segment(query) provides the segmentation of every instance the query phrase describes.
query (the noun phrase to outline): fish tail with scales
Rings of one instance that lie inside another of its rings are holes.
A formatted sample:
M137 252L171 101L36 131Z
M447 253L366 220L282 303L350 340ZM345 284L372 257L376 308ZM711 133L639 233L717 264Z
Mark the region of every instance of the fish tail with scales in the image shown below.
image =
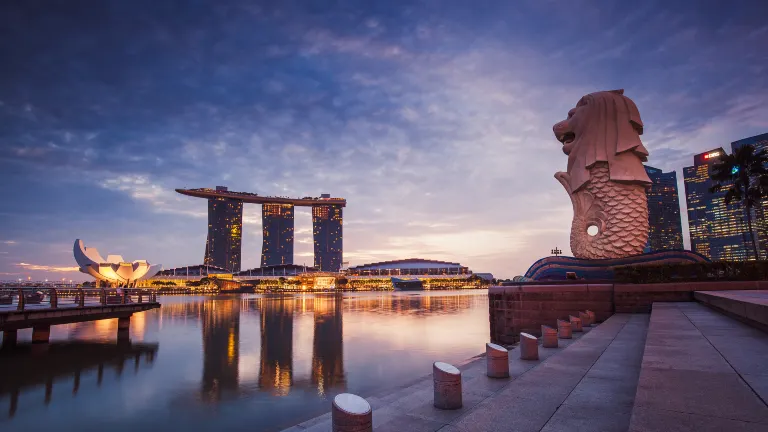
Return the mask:
M589 168L590 179L584 186L574 193L569 193L573 205L574 217L572 223L570 242L574 256L592 259L614 258L641 254L647 242L648 234L648 213L646 189L643 184L627 184L610 180L608 163L597 163ZM568 173L558 173L557 179L568 189ZM588 233L588 227L595 225L599 231L593 236Z

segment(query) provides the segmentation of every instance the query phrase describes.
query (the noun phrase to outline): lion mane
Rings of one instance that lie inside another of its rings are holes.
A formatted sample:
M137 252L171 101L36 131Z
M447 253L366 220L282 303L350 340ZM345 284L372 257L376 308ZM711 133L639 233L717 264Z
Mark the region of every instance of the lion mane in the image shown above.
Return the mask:
M571 191L575 193L590 180L590 168L599 162L607 162L611 181L635 184L651 185L651 181L641 163L647 160L648 152L640 140L640 136L643 132L643 125L638 109L632 100L623 95L624 89L597 92L582 96L575 108L570 111L567 119L555 125L553 129L558 139L564 142L563 151L568 155L567 178ZM570 136L572 141L561 139Z

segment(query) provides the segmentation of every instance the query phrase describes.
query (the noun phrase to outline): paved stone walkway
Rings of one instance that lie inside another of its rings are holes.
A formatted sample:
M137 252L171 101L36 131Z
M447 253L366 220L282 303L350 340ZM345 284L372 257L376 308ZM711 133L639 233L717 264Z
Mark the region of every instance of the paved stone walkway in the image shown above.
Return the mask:
M464 408L453 411L442 411L433 407L433 391L431 374L412 385L389 394L366 398L374 408L373 419L375 431L446 432L465 431L626 431L629 426L648 324L648 315L616 314L597 327L589 329L584 334L574 333L574 340L560 340L560 348L550 349L539 347L540 361L520 361L518 348L510 351L510 379L492 379L485 376L485 358L480 358L461 366ZM292 432L308 431L315 432L331 430L329 413L286 430Z
M768 335L697 303L654 303L630 427L632 432L647 431L768 431Z

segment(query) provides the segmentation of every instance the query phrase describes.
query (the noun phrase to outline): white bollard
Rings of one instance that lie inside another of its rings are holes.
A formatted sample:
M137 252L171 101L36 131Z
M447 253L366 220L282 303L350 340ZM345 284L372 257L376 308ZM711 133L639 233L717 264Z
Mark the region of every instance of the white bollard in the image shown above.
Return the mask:
M582 323L582 327L589 327L591 324L591 320L589 315L585 312L579 312L579 319L580 319Z
M581 320L577 317L570 315L572 316L569 316L573 332L583 332L582 324Z
M558 348L558 335L557 330L545 325L541 325L542 339L542 346L546 348Z
M332 432L372 432L373 428L372 423L372 412L370 404L360 396L348 393L343 393L334 397L332 405Z
M487 376L493 378L509 378L509 371L508 350L496 344L491 343L487 343L486 346L487 372Z
M539 360L538 351L538 339L534 336L527 333L520 333L520 358L523 360Z
M434 362L433 367L434 401L434 406L439 409L450 410L458 409L462 407L462 397L461 372L455 367L449 364L442 362Z
M572 334L571 323L567 321L559 320L559 318L557 322L558 326L558 337L561 339L572 339Z
M592 327L596 325L596 319L595 315L593 311L587 310L586 312L590 317L590 326Z

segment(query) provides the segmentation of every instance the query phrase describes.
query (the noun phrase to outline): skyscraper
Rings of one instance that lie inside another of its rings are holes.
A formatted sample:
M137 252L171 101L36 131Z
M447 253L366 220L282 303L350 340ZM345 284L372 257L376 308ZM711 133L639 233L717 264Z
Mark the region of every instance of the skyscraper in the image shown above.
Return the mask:
M718 148L694 156L694 166L684 167L684 175L691 244L691 249L713 260L731 260L736 261L754 259L748 232L741 208L738 203L725 204L724 197L729 186L726 184L721 191L713 193L708 190L713 184L710 178L713 165L719 161L724 152L723 148Z
M261 261L261 267L268 266L288 264L293 264L294 240L294 204L265 203L262 207L263 233L263 239Z
M768 220L765 219L768 214L768 199L764 199L761 204L753 209L753 230L755 231L758 250L760 256L768 255ZM745 145L752 145L756 152L762 150L768 153L768 133L742 139L731 143L732 152Z
M208 232L205 255L204 264L221 267L233 272L240 271L241 265L242 208L243 201L222 197L208 198ZM217 186L216 191L227 191L225 187Z
M676 172L663 173L662 170L648 166L644 166L653 184L647 189L649 224L649 233L647 251L672 250L683 250L682 229Z
M336 272L340 270L342 261L343 242L342 229L343 222L341 205L315 205L312 207L313 227L314 251L314 266L323 271L329 271Z

